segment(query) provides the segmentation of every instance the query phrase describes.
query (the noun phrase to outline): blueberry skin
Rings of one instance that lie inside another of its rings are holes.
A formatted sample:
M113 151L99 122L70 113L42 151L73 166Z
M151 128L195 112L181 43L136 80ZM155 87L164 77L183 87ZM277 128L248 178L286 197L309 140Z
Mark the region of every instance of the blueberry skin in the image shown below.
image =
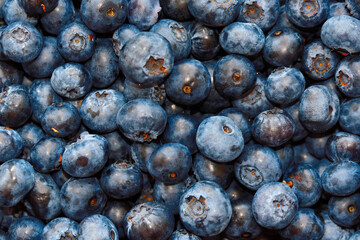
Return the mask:
M31 102L32 110L33 112L31 117L33 121L37 123L41 123L41 121L42 117L48 106L50 106L52 103L59 104L62 102L62 98L52 89L50 82L48 79L38 79L33 81L29 88L29 94Z
M99 214L95 214L87 217L80 222L78 230L78 240L117 240L119 239L118 232L115 225L108 218L104 216Z
M12 85L1 89L3 90L0 94L0 125L12 127L19 127L25 123L30 117L32 112L32 108L30 98L27 89L21 85Z
M179 23L173 20L169 19L162 19L153 26L150 30L150 32L154 32L159 34L168 40L171 45L172 50L174 55L174 61L178 61L186 58L190 54L191 50L191 40L190 35L186 29Z
M320 159L323 158L325 158L325 151L326 145L328 138L334 133L332 132L324 132L326 133L318 134L312 134L308 136L305 140L305 144L310 154Z
M124 24L114 31L112 38L113 44L113 48L115 52L115 53L118 57L120 56L120 52L123 48L127 41L128 41L132 38L137 34L140 33L140 30L135 26L131 24Z
M39 54L42 48L43 44L43 38L40 32L32 25L26 22L21 21L17 21L12 23L6 27L2 33L0 41L1 41L3 52L3 54L11 60L15 62L21 63L31 61L35 59Z
M191 36L191 54L197 59L205 61L213 59L217 55L221 48L219 41L219 35L218 30L208 27L198 22L194 22L191 26L189 31Z
M127 163L117 162L112 164L103 170L100 180L100 183L105 193L113 198L118 199L122 199L129 198L141 192L143 185L143 178L140 169L136 165Z
M347 10L346 3L344 2L335 2L330 4L329 9L328 19L335 16L342 15L349 15L348 8Z
M360 167L357 163L350 161L343 161L338 164L333 164L326 168L321 177L322 185L324 190L328 193L334 196L345 196L350 195L356 192L360 187Z
M73 62L83 62L91 58L95 50L95 33L89 30L86 26L80 22L75 21L75 22L70 23L63 27L61 31L57 37L57 42L58 50L65 60Z
M23 148L24 143L22 138L17 131L0 126L0 162L2 163L14 158L18 157L21 153Z
M105 88L110 86L117 78L120 72L120 69L118 63L118 58L115 54L111 38L98 38L97 41L94 53L89 61L88 60L85 64L91 74L93 81L93 87L98 88Z
M253 216L252 207L252 195L247 195L237 200L232 202L232 212L233 212L231 220L224 232L226 237L233 240L238 239L253 239L259 236L262 231L262 229L256 222Z
M107 202L106 206L103 211L103 215L113 222L117 229L119 237L119 239L121 239L125 238L125 233L123 227L123 226L125 222L125 216L129 211L132 207L125 201L119 201L111 200Z
M327 240L348 240L352 234L352 231L349 229L343 228L333 222L333 221L330 217L328 212L327 210L320 213L324 220L324 234L322 239Z
M360 41L358 37L357 37L360 33L360 20L350 16L344 15L336 16L329 19L322 25L321 32L321 39L324 44L328 47L335 50L344 55L353 54L360 52Z
M117 2L102 0L91 0L87 1L81 1L80 12L82 22L87 25L88 28L95 32L100 33L106 33L111 32L118 28L125 22L127 15L127 7L128 1L123 0L115 1Z
M223 109L227 107L230 107L230 102L219 94L215 88L213 74L217 61L215 59L213 60L207 61L203 63L208 70L210 74L211 78L211 87L209 95L199 104L199 109L201 112L208 113L217 113Z
M119 111L117 115L116 120L117 125L120 130L125 136L131 140L135 141L140 142L150 141L155 139L165 130L167 119L166 113L161 106L154 102L149 100L143 99L137 99L129 102L123 105Z
M191 168L192 161L191 154L187 147L181 144L177 143L167 143L162 145L153 152L146 162L146 166L151 176L160 181L166 184L175 184L180 182L186 179Z
M335 77L335 82L339 89L342 93L349 97L360 97L360 72L359 74L358 69L360 66L360 57L358 56L351 56L344 58L339 64L336 70Z
M187 185L186 180L184 181L176 184L168 185L160 181L156 181L153 188L154 199L158 202L163 204L170 210L172 214L178 214L179 212L179 206L180 198L185 191L186 191Z
M31 150L33 146L37 144L45 135L41 128L33 123L29 123L18 129L15 131L21 136L23 144L23 147L28 149Z
M234 165L231 163L218 163L211 160L204 156L199 153L197 153L194 158L192 169L197 180L202 181L200 180L205 180L214 182L218 184L223 188L226 189L230 184L233 179L234 175Z
M105 137L108 143L108 156L109 162L114 162L119 159L125 159L129 156L130 150L130 146L128 142L125 139L118 131L115 131L110 133L104 134L101 136Z
M188 232L184 229L180 229L173 232L170 237L169 240L201 240L201 238L193 234Z
M287 184L296 195L298 199L299 203L299 207L309 207L315 205L320 198L322 190L321 179L317 172L311 165L307 164L299 164L299 165L292 167L284 174L283 178L283 182Z
M30 153L30 162L33 166L35 170L41 173L49 173L61 169L62 155L65 149L66 143L63 139L59 138L51 137L45 137L40 140L32 149Z
M218 61L214 69L214 85L217 91L223 96L227 98L239 98L243 94L249 90L254 86L256 79L256 72L254 66L250 60L245 57L237 55L228 55Z
M60 217L52 220L43 228L43 231L41 237L42 240L56 240L68 237L71 239L71 238L75 238L76 240L78 233L78 223L68 218L64 217Z
M65 171L69 174L74 177L87 177L92 176L101 170L107 162L108 144L107 140L103 136L97 135L84 133L80 135L80 138L76 142L66 146L63 154L62 161L62 166Z
M305 1L295 0L287 0L286 3L286 13L290 21L297 26L303 28L312 28L317 26L323 23L327 19L329 12L329 0L308 1L310 2Z
M199 103L203 100L209 95L211 87L211 77L207 69L200 61L193 59L186 59L181 61L180 61L175 64L172 72L168 78L165 83L165 89L168 97L174 102L181 105L191 106Z
M300 101L299 112L299 118L304 127L311 132L317 133L321 133L325 132L331 128L337 123L339 117L340 111L339 97L328 87L323 85L315 85L307 88L304 92L302 96ZM316 103L316 105L313 104Z
M116 120L116 116L120 109L126 102L123 94L115 90L111 89L105 89L92 92L86 96L82 102L79 112L83 123L86 126L92 131L104 133L111 132L117 129Z
M28 23L35 26L38 22L38 16L29 14L25 12L25 11L21 5L19 0L6 0L5 2L4 0L4 5L0 7L2 7L2 9L3 17L7 25L9 25L12 23L19 21L27 22Z
M145 142L143 143L133 142L131 146L131 157L133 161L134 159L135 164L144 172L148 172L148 170L146 164L153 151L159 147L161 146L157 143L153 141L154 142Z
M285 145L275 149L275 151L280 160L282 173L284 173L293 163L294 152L293 148L291 144L285 144Z
M228 196L224 190L216 183L209 181L199 181L187 189L180 199L180 217L182 222L186 229L195 234L202 237L209 237L214 236L222 232L227 226L231 220L232 212L231 204Z
M19 3L24 9L28 14L37 15L47 13L52 11L56 6L58 2L58 0L45 0L40 2L43 4L39 4L39 2L35 0L19 0Z
M270 33L267 35L263 52L263 56L266 62L274 66L280 67L281 66L288 66L293 65L296 61L301 55L303 48L303 41L302 37L299 33L287 28L283 28Z
M291 140L293 142L298 142L305 138L309 133L300 121L299 116L299 109L300 103L299 101L294 104L284 109L290 116L294 121L295 123L295 132Z
M243 185L248 188L252 190L256 190L265 184L278 181L282 175L281 164L280 160L275 151L267 147L262 146L257 144L249 145L245 147L243 152L240 156L235 162L234 168L236 179Z
M58 187L50 175L46 174L42 174L35 171L34 180L35 184L33 189L27 194L25 201L29 203L31 207L34 211L36 216L37 217L44 220L51 220L58 216L61 212L60 197L60 191Z
M281 230L280 235L285 238L294 240L311 239L320 239L324 234L324 224L322 219L313 209L307 208L301 208L297 213L295 217L291 223L285 228Z
M284 110L277 108L272 109L264 111L257 116L254 120L252 124L251 131L252 129L252 135L256 141L264 145L271 147L277 147L289 141L293 136L295 132L295 123L291 116Z
M357 163L360 162L360 138L359 136L344 132L337 132L328 138L325 148L325 153L328 159L333 162L341 162L346 160L353 161Z
M21 84L23 81L24 75L23 71L17 68L16 65L9 63L11 62L0 61L0 89L3 89L4 86L8 86L16 84ZM1 42L0 44L0 49L1 47Z
M76 132L79 127L80 127L81 119L78 112L74 106L69 103L54 104L49 106L44 113L41 120L41 125L44 131L48 134L55 137L66 137Z
M232 101L232 105L237 109L242 112L246 114L251 118L255 117L262 112L273 108L273 106L267 98L265 94L265 86L267 79L258 73L256 76L256 81L254 87L248 92L239 98Z
M120 52L119 59L120 68L125 76L127 78L135 83L141 84L145 86L153 86L162 82L164 78L170 74L173 68L174 60L174 55L172 51L170 43L165 38L159 34L151 32L141 32L128 41Z
M61 169L52 173L51 175L53 179L59 188L61 189L61 188L65 182L71 178L72 177L68 174L61 168Z
M267 98L272 102L279 105L285 106L295 102L300 98L305 88L305 79L301 71L295 68L290 68L284 67L286 68L279 68L273 71L268 77L265 87L265 93Z
M345 197L331 197L328 203L329 216L334 222L340 226L349 228L354 226L358 224L360 221L360 193L355 193L355 194Z
M8 231L9 237L9 239L19 239L36 240L40 238L42 232L45 225L38 219L34 217L22 217L11 224Z
M30 163L22 159L14 159L6 162L1 165L0 168L1 184L0 189L0 207L10 207L14 206L23 199L26 194L33 188L34 184L34 170Z
M43 40L44 41L42 49L38 57L31 61L22 64L24 71L29 75L35 78L43 78L50 77L55 68L59 67L65 63L65 61L60 54L57 49L57 42L56 38L52 37L44 37Z
M319 161L320 160L310 154L305 144L303 143L301 144L300 144L293 146L294 152L293 163L295 166L304 164L308 164L312 166L315 166Z
M86 217L96 214L101 213L106 203L107 199L106 195L101 188L97 178L94 177L90 178L70 178L62 187L60 192L61 194L61 200L60 202L62 210L66 217L70 218L76 221L80 221Z
M327 79L331 77L335 74L336 68L340 60L340 55L332 51L328 48L320 41L315 41L305 46L304 51L302 55L302 68L305 74L313 80L323 80Z
M159 1L160 0L129 0L128 3L128 10L127 8L128 19L129 23L134 25L138 28L143 31L150 29L157 21L158 23L159 14L161 11L161 7Z
M247 143L251 138L251 125L248 116L242 113L235 108L228 108L224 109L218 113L219 116L223 116L228 117L233 120L241 131L244 139L244 142Z
M286 184L277 182L273 182L264 185L258 189L254 196L252 203L252 209L254 217L257 223L263 227L270 229L281 229L287 226L294 218L298 210L298 200L296 196L290 188Z
M41 16L40 20L42 28L47 32L53 35L58 35L63 27L72 22L75 20L75 11L73 3L73 1L69 0L58 0L57 6L50 12L46 14Z
M192 17L191 13L189 12L187 0L160 0L160 3L162 10L166 16L177 21L182 21L191 19Z
M198 21L206 25L213 27L217 27L226 26L233 22L237 18L239 14L241 4L240 0L219 0L215 1L199 0L188 0L188 8L190 12L194 17Z
M340 107L340 112L339 123L342 129L353 134L355 134L360 135L360 120L359 122L360 113L359 109L360 105L360 98L356 98L342 103Z
M346 5L346 9L347 9L349 15L353 16L358 19L360 18L360 9L359 2L356 0L345 0Z
M52 87L57 94L61 96L72 100L80 98L85 96L90 90L92 86L92 81L93 83L92 77L88 69L81 64L75 63L65 63L65 64L56 68L53 72L50 81Z
M196 139L196 143L199 150L203 155L215 161L220 162L229 162L237 158L241 153L244 147L244 140L241 131L233 120L227 117L221 116L213 116L205 119L199 126L197 132Z
M127 79L125 79L124 84L124 88L123 93L126 100L129 101L136 99L146 99L151 100L161 105L165 102L166 95L165 88L164 84L161 84L148 87L145 87L140 84L135 83Z
M276 22L278 18L280 5L279 0L258 0L255 2L252 0L245 0L241 2L240 13L236 21L243 22L254 23L258 25L263 31L270 29Z
M254 23L250 23L234 22L226 27L222 30L219 39L220 43L222 47L227 53L232 54L238 54L242 55L251 56L258 54L263 48L265 44L265 36L263 32L260 27L259 27Z
M185 145L189 150L191 154L197 153L196 140L196 134L199 122L195 117L191 115L181 114L175 114L168 117L167 125L162 135L161 139L163 143L179 143Z

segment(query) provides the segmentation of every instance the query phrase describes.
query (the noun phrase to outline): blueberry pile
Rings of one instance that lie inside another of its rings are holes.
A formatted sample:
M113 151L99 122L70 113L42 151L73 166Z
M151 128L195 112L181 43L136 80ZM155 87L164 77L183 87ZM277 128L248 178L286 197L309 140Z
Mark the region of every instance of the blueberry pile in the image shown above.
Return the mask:
M360 0L0 0L0 240L201 240L238 240L247 239L270 240L360 240Z

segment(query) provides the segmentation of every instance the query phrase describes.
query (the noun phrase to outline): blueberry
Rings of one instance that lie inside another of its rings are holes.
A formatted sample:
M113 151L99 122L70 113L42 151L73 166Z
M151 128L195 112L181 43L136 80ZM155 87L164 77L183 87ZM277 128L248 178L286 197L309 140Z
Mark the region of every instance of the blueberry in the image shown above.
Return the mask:
M62 28L68 24L75 20L75 11L73 3L73 1L69 0L60 0L56 1L58 2L55 8L50 12L46 14L41 16L40 20L42 28L47 32L55 35L59 34Z
M142 203L134 206L126 215L124 229L127 237L131 240L140 240L144 239L155 240L165 240L169 238L173 231L175 223L174 217L170 211L163 205L159 203L153 202L148 202L146 203Z
M124 159L129 155L130 151L130 146L128 142L125 139L118 131L115 131L110 133L102 135L102 136L106 138L108 145L109 157L108 155L109 162L114 162L119 159Z
M281 169L283 173L291 166L293 165L294 150L291 144L284 144L286 145L276 148L275 151L276 153L279 158L281 165Z
M249 90L255 85L256 77L256 72L254 67L251 61L245 57L237 55L228 55L218 61L214 69L214 85L217 91L223 96L227 98L239 98L243 94Z
M111 89L104 89L89 93L83 100L79 111L83 124L93 131L103 133L111 132L117 129L116 120L116 116L120 109L125 103L125 99L123 95L119 92L115 90Z
M301 98L299 109L299 118L304 127L311 132L320 133L325 132L334 126L338 120L340 112L340 108L339 99L335 93L329 87L320 85L315 85L307 88L304 92Z
M154 150L161 146L156 142L152 141L153 142L146 142L142 143L136 142L132 143L131 148L131 157L132 159L139 168L144 172L148 172L147 165L146 163Z
M14 206L21 201L28 192L33 188L34 184L34 170L30 163L22 159L12 159L2 164L0 167L1 184L0 189L0 207L10 207Z
M185 180L185 181L175 184L173 184L169 185L159 181L156 181L153 188L154 199L158 202L163 204L174 214L178 214L179 212L179 206L180 198L182 195L186 190L187 186L187 182L191 180Z
M206 118L199 126L197 132L196 139L196 143L199 150L203 155L215 161L220 162L228 162L233 160L238 157L241 153L244 146L244 142L241 131L237 126L235 122L228 117L220 116L213 116L215 117Z
M22 63L34 60L40 53L43 45L43 38L41 34L35 27L28 23L22 21L18 21L12 23L6 27L3 32L0 39L2 46L4 55L14 62Z
M22 127L17 129L16 132L18 132L22 139L24 150L26 149L31 150L33 146L35 146L45 135L42 129L38 126L33 123L30 123L26 124Z
M63 154L62 161L62 166L65 171L69 174L74 177L87 177L92 176L101 170L104 166L106 164L108 151L108 142L103 136L83 133L79 136L81 137L76 142L66 146Z
M27 13L32 14L34 15L47 13L53 10L56 6L58 2L58 0L42 0L41 3L41 5L38 1L34 0L19 0L20 5L22 6Z
M41 125L44 131L48 134L55 137L66 137L70 135L75 133L78 129L80 125L81 121L79 114L75 107L69 103L62 103L58 104L54 104L49 106L44 113L41 120Z
M175 64L172 72L168 78L165 83L165 88L167 96L174 102L181 105L191 106L199 103L203 100L209 95L211 87L211 78L209 73L207 69L200 61L192 59L187 59L180 61Z
M312 166L316 165L317 164L319 159L318 159L312 155L311 154L304 143L300 144L298 144L293 147L294 151L293 164L296 165L308 164Z
M360 57L356 56L351 56L343 59L339 64L336 70L335 77L335 82L338 87L342 93L349 97L360 97L360 92L359 88L360 80L360 75L357 70L360 65Z
M287 238L294 240L311 239L320 239L324 234L324 224L322 219L313 209L307 208L301 208L297 213L295 217L291 223L285 228L280 233L282 237Z
M163 37L157 33L149 32L143 32L136 35L128 41L120 52L119 61L121 69L126 78L127 78L135 83L142 84L145 86L153 86L161 82L171 73L174 62L174 55L172 51L170 43Z
M322 25L321 32L321 39L324 44L328 47L335 50L344 55L352 54L360 52L360 41L358 37L357 37L360 32L360 20L350 16L344 15L336 16L329 19Z
M40 238L43 230L44 226L43 222L38 219L34 217L22 217L11 224L8 231L9 233L9 238L12 239L20 239L35 240Z
M160 84L148 87L140 84L135 83L127 79L125 79L124 84L124 89L122 93L123 93L126 100L129 101L136 99L146 99L151 100L161 105L165 102L166 96L165 88L164 84Z
M119 161L105 168L104 169L101 176L100 181L101 186L105 193L113 198L118 199L122 199L129 198L141 192L143 185L143 178L140 169L136 165L123 162Z
M347 160L353 161L358 163L360 160L359 156L360 152L360 138L359 136L344 132L337 132L328 138L325 148L325 151L327 158L333 162L341 162Z
M94 52L95 48L95 34L90 30L83 24L75 21L70 23L63 27L61 31L57 37L57 42L58 50L63 57L68 61L77 62L82 62L90 59Z
M20 4L20 0L6 0L5 2L4 0L4 5L0 7L2 7L2 9L3 17L5 21L8 25L15 22L19 21L23 21L35 26L38 22L38 16L34 15L28 14Z
M231 220L232 212L231 204L227 194L218 184L210 181L201 181L194 184L185 191L180 200L180 217L182 222L186 229L197 235L204 237L209 237L214 236L222 232L227 226Z
M296 195L298 199L300 207L308 207L312 206L317 203L321 196L322 188L321 181L320 177L315 169L311 165L307 164L303 164L296 166L292 167L284 174L283 178L283 182L287 184L292 190Z
M301 122L299 118L299 111L300 101L297 101L296 103L284 109L290 116L294 121L295 125L295 132L291 140L293 141L291 142L298 142L305 138L309 133L306 129Z
M349 15L352 16L353 16L359 19L360 17L360 9L359 2L356 0L345 0L346 8L347 10Z
M350 229L346 229L341 227L333 222L333 221L330 217L328 212L327 210L320 213L324 220L324 232L323 239L334 240L340 240L338 239L344 240L349 239L352 234Z
M90 90L92 86L92 82L93 82L91 74L88 69L81 64L75 63L65 63L65 64L56 68L53 72L50 81L52 87L55 92L59 95L66 98L74 100L82 97L86 95Z
M125 222L125 217L131 208L129 204L125 201L119 201L111 200L107 202L106 206L103 211L103 215L113 222L117 229L119 237L119 239L121 239L125 238L125 233L123 227L123 226Z
M160 0L160 4L162 8L162 10L168 17L177 21L182 21L187 20L192 18L192 16L189 11L188 6L187 0Z
M242 113L235 108L224 108L223 110L218 113L218 115L228 117L232 119L237 125L240 130L241 130L244 140L245 143L249 141L251 138L251 126L250 121L247 115Z
M345 197L331 197L328 203L329 215L332 220L337 224L340 226L347 227L352 227L359 223L360 221L360 193L356 193Z
M97 0L91 0L87 1L82 1L81 4L80 11L82 22L86 24L89 29L99 33L104 33L111 32L118 28L125 22L127 15L127 7L128 1L122 0L117 1Z
M68 174L61 168L61 169L52 173L51 175L53 179L59 188L61 189L61 188L65 182L71 178L72 177Z
M113 48L115 52L116 55L119 56L121 51L126 43L128 41L141 31L135 26L130 24L123 24L123 25L114 31L112 38L113 44Z
M101 187L97 178L93 177L91 178L71 178L62 186L61 191L61 199L60 203L63 212L67 217L77 221L80 221L86 217L96 214L101 213L106 204L107 198Z
M161 6L160 5L159 0L128 0L128 12L127 10L128 17L128 21L132 24L139 28L142 31L150 29L158 20L159 18L159 14L161 10Z
M24 74L22 70L18 69L16 65L15 65L10 62L0 61L0 88L1 90L4 86L8 86L16 84L21 84L23 80ZM0 49L1 47L1 40L0 42ZM1 39L1 35L0 37Z
M328 193L334 196L346 196L352 194L357 191L360 187L360 167L357 163L350 161L343 161L338 164L332 164L326 168L321 177L322 185L324 190Z
M120 109L117 115L116 120L117 125L121 132L128 138L134 141L143 142L152 140L157 138L164 130L166 126L167 117L165 111L161 107L161 106L152 101L143 99L136 99L138 100L133 100L123 105Z
M23 147L24 143L22 138L17 131L4 127L0 127L0 162L2 163L17 157L21 154Z
M214 27L225 26L231 23L238 17L240 9L240 4L241 4L240 0L216 0L212 1L202 0L188 0L188 8L190 12L194 17L198 21L206 25Z
M325 158L325 149L328 138L334 133L330 131L331 132L327 132L319 134L312 134L308 136L305 140L305 144L310 154L320 159L321 158Z
M160 181L166 184L173 184L178 183L186 179L188 175L189 170L191 169L191 165L192 161L191 154L187 147L181 144L177 143L168 143L162 145L153 152L146 162L146 165L149 172L155 179Z
M201 240L201 238L193 234L188 232L184 229L180 229L173 232L170 237L169 240Z
M68 218L62 217L58 217L60 218L55 218L48 223L43 229L43 231L41 237L42 240L57 240L69 238L75 238L76 240L78 229L78 223Z
M219 39L220 43L222 47L227 53L232 54L239 54L248 56L252 56L258 54L263 48L265 44L265 36L262 30L254 23L250 23L234 22L222 30Z
M356 99L351 99L347 101L342 103L340 107L340 112L339 123L342 129L353 134L355 134L359 135L360 133L360 124L359 119L360 111L360 99L358 98L354 98Z
M252 209L254 217L257 223L263 227L270 229L281 229L287 226L294 218L298 210L298 200L296 196L286 184L275 182L264 185L258 189L254 196L252 203Z

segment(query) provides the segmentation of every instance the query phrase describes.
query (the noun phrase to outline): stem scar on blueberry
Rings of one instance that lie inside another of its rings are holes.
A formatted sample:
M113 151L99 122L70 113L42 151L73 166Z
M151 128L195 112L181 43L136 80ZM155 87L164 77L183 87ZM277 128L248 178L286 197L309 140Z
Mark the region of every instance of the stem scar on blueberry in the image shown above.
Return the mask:
M284 179L283 182L284 183L290 187L291 189L293 186L293 182L291 181L286 182Z
M149 57L151 58L149 58L144 66L144 68L145 68L149 71L148 74L153 75L162 72L166 74L168 73L168 70L163 66L164 62L164 59L156 59L152 56Z
M224 132L227 133L231 133L232 131L230 127L226 126L224 126L223 129Z
M46 10L45 5L44 4L40 4L40 5L45 13Z
M113 16L115 13L115 12L114 8L109 8L107 11L107 15L109 16Z
M354 213L356 209L356 207L352 205L351 204L348 208L348 210L350 213Z
M56 133L60 133L59 132L57 129L53 128L51 128L52 131Z
M192 92L192 88L190 86L186 85L183 87L183 92L187 94L190 94Z
M173 178L177 177L176 176L176 174L177 173L174 172L170 173L170 177Z
M62 156L63 155L59 154L59 163L63 162L62 161Z
M242 234L243 239L244 238L250 238L252 236L251 233L246 233L248 232Z

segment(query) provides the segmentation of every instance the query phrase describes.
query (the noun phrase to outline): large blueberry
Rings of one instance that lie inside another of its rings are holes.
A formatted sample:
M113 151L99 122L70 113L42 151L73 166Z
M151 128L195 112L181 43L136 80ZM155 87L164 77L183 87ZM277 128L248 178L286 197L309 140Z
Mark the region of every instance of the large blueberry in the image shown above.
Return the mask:
M78 240L118 240L119 238L117 229L113 222L103 215L97 214L87 217L80 222L78 229Z
M23 140L17 131L4 127L0 126L0 162L4 162L17 157L19 156L23 148Z

